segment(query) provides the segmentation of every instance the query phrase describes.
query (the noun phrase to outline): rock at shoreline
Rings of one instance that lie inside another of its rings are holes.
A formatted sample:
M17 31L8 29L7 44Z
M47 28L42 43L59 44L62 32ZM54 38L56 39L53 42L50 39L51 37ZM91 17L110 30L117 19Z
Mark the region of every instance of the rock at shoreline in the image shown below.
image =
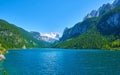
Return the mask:
M4 55L2 54L0 54L0 61L5 60L6 59Z

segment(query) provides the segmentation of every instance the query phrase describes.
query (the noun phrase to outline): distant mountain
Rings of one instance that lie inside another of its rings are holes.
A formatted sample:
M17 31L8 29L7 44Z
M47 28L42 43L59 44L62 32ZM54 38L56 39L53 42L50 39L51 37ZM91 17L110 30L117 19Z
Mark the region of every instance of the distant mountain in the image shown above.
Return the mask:
M4 20L1 20L0 18L0 50L2 50L6 51L8 49L25 48L30 48L39 47L43 47L44 45L42 42L38 41L37 40L32 37L34 36L31 36L31 34L25 30L21 28L9 23Z
M48 43L53 43L59 40L60 36L60 34L58 33L45 33L45 34L37 32L32 31L31 33L35 39L44 41Z
M72 27L70 28L66 28L64 31L63 35L60 40L60 42L56 43L55 43L53 47L62 48L87 48L104 49L115 49L120 50L120 1L118 0L116 0L112 3L114 4L105 4L96 11L94 11L91 13L90 13L89 17L84 19L83 21L78 23ZM97 14L96 13L98 14L99 11L99 15L95 15Z
M59 33L55 33L45 34L37 32L29 32L21 28L9 23L4 20L0 20L0 51L5 52L7 48L8 49L25 48L47 47L45 46L48 44L53 44L52 47L59 48L86 48L103 49L112 49L120 50L120 0L116 0L111 4L108 3L103 5L97 10L94 10L89 13L85 17L83 21L76 24L72 27L70 28L66 27L64 31L62 36L61 38Z

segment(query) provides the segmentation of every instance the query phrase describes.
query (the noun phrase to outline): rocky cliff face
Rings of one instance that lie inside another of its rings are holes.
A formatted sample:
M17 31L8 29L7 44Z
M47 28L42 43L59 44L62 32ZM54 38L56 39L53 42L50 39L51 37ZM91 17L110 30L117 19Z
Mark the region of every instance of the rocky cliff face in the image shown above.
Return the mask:
M95 24L96 23L95 19L85 19L87 20L82 21L84 22L78 23L74 26L71 28L66 28L64 31L62 38L59 40L63 41L70 38L79 36L81 34L87 31L90 26Z
M41 33L32 31L30 32L32 36L38 40L41 40L40 35L40 34Z
M118 13L119 11L118 9L115 13L114 11L116 11L112 9L116 9L117 6L120 5L120 0L116 0L112 3L114 4L106 3L108 4L104 4L97 10L90 11L92 12L88 14L87 15L84 19L83 22L79 23L78 23L74 26L71 28L66 28L64 31L62 38L60 40L64 41L64 40L74 37L78 36L83 33L87 31L90 26L94 24L94 26L96 22L97 24L97 22L90 20L95 17L103 16L98 25L98 30L99 28L101 32L104 32L108 34L112 33L112 31L117 29L118 31L120 23L119 20L120 22L120 13ZM104 16L105 12L108 12L111 11L111 13L107 14L105 15L107 16Z
M92 10L90 14L89 12L85 17L84 19L86 19L94 17L98 17L99 16L99 12L96 10Z
M108 21L106 21L108 25L113 26L111 27L119 26L119 23L120 13L116 13L112 15L106 20Z
M92 12L94 14L88 14L86 19L82 22L77 24L71 28L66 28L63 34L63 37L60 39L64 39L57 44L55 44L55 47L64 48L83 48L87 49L85 48L91 49L89 48L96 49L107 49L116 50L120 50L120 11L119 0L115 0L115 1L112 6L112 4L105 4L101 7L99 9L99 15L100 16L96 17L95 12L96 11ZM76 36L78 37L75 37Z
M107 4L103 4L98 10L93 10L89 13L86 15L84 19L86 19L96 17L103 15L106 11L109 11L120 5L120 0L115 0L112 4L108 3Z
M99 13L99 16L104 14L106 11L111 11L109 10L113 9L113 5L109 3L105 4L102 5L104 6L102 6L98 9Z
M98 25L98 29L100 29L100 30L103 34L108 35L112 34L116 35L120 34L120 8L117 8L113 10L102 17Z
M72 37L74 37L80 34L81 34L87 30L88 26L87 25L83 25L80 23L76 24L73 28L66 28L64 31L62 38L59 40L63 40L61 41L68 39Z
M115 0L113 3L114 8L115 7L119 5L120 5L120 0Z

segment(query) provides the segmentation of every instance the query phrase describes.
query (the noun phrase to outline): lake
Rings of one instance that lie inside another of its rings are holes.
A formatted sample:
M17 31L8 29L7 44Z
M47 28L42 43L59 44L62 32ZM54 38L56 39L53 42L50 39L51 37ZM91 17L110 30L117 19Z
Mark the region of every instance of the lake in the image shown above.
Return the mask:
M83 49L79 50L71 49L27 49L25 50L9 50L9 53L4 56L6 56L6 60L4 61L3 65L5 69L8 73L10 75L120 75L120 51L116 51L100 50L95 50Z

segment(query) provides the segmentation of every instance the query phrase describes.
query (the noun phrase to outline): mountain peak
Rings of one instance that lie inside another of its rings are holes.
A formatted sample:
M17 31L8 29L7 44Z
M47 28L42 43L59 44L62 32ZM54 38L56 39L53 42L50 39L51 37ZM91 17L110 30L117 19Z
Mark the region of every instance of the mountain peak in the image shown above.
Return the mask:
M45 33L33 32L30 33L34 36L32 37L36 38L38 40L42 40L49 43L55 43L53 42L58 41L61 36L61 34L57 32Z
M99 12L96 10L92 10L91 12L86 15L84 19L86 19L94 17L98 17L99 16Z
M45 36L51 38L58 40L59 40L60 36L60 33L54 32L50 32L52 33L40 33L41 36Z
M84 19L92 18L95 17L99 17L99 16L104 14L105 12L114 8L113 5L114 4L118 4L118 1L120 0L116 0L113 4L107 3L108 4L104 4L99 8L97 9L99 10L93 10L89 13L86 15Z

